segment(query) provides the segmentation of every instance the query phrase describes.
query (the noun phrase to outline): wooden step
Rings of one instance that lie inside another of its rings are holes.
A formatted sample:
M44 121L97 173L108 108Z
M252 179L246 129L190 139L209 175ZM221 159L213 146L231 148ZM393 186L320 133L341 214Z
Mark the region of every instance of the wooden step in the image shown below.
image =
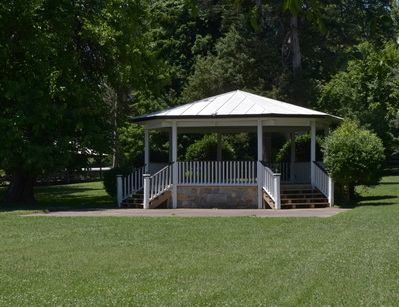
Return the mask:
M323 203L301 203L285 204L281 204L281 208L284 209L310 208L325 208L329 206L329 203L321 202Z
M291 186L286 186L282 187L281 192L281 208L285 209L296 208L321 208L329 206L328 199L317 189L312 188L310 185L293 185Z
M143 208L143 204L144 200L143 190L141 190L137 192L137 193L126 199L122 202L122 206L125 208Z
M144 197L143 192L142 190L128 198L123 201L122 206L124 208L143 208L144 206ZM169 201L171 196L171 192L170 191L166 191L166 192L160 195L156 198L151 201L149 207L150 209L154 209L159 207L165 203L167 203L163 206L169 207Z
M281 204L288 204L311 203L326 203L327 201L327 199L325 198L314 198L298 199L294 199L288 198L290 199L281 199Z

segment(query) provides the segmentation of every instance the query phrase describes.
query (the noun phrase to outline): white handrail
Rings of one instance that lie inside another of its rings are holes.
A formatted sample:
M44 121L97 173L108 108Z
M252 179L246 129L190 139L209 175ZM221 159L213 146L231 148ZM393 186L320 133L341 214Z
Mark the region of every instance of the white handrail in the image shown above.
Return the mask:
M268 162L264 164L266 165L265 166L272 170L275 173L279 173L281 176L281 181L285 182L290 181L290 172L294 170L291 169L291 163L287 162Z
M263 190L267 193L274 202L275 204L275 208L277 209L281 209L280 188L280 181L281 175L278 173L274 173L271 169L266 166L263 165L261 169L262 169L262 186Z
M334 202L334 183L332 179L323 167L318 163L314 161L313 162L314 166L315 164L315 177L313 183L312 181L312 185L319 189L321 193L327 197L330 205L330 207L332 207Z
M144 184L143 177L145 170L145 165L136 169L130 174L125 176L119 175L117 177L117 196L118 206L120 207L123 200L124 200L143 188Z
M193 161L189 162L178 162L178 184L185 185L255 185L257 182L256 165L256 161Z
M172 165L168 165L159 171L155 174L149 177L149 201L151 201L156 198L163 193L171 188L173 184L172 181Z

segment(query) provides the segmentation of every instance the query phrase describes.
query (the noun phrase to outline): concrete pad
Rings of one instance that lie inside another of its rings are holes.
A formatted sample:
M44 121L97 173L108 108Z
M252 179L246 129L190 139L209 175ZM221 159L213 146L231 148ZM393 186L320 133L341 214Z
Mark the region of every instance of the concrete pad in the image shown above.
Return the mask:
M65 211L61 211L45 213L33 214L28 216L44 216L67 217L111 217L109 216L118 217L171 217L175 216L184 217L240 217L244 216L257 217L329 217L352 209L329 208L313 209L308 208L306 209L284 209L280 210L266 209L151 209L147 210L141 209L85 209Z

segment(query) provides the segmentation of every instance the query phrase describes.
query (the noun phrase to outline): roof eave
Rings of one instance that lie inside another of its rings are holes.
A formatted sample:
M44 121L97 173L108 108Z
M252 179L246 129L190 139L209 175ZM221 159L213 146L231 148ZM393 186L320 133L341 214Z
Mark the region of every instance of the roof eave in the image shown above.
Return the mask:
M273 118L289 118L324 119L330 119L335 122L339 122L343 120L342 118L328 114L255 114L253 115L213 115L211 116L207 115L201 116L195 115L197 116L189 115L185 116L177 115L150 116L141 116L133 118L132 117L132 121L139 124L155 120L207 120L211 119L215 120L222 119L236 119Z

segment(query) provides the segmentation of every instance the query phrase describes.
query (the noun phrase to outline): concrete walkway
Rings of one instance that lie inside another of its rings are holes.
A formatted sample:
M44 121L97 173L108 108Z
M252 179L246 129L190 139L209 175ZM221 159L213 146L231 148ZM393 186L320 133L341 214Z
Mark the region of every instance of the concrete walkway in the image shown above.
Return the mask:
M171 217L175 216L184 217L236 217L240 216L261 217L329 217L351 209L327 208L323 208L321 209L284 209L280 210L264 209L153 209L149 210L139 209L85 209L66 211L51 212L47 213L33 214L28 216L45 216L68 217L76 217L80 216L95 217L107 217L111 216L118 217L141 217L145 216L150 217Z

